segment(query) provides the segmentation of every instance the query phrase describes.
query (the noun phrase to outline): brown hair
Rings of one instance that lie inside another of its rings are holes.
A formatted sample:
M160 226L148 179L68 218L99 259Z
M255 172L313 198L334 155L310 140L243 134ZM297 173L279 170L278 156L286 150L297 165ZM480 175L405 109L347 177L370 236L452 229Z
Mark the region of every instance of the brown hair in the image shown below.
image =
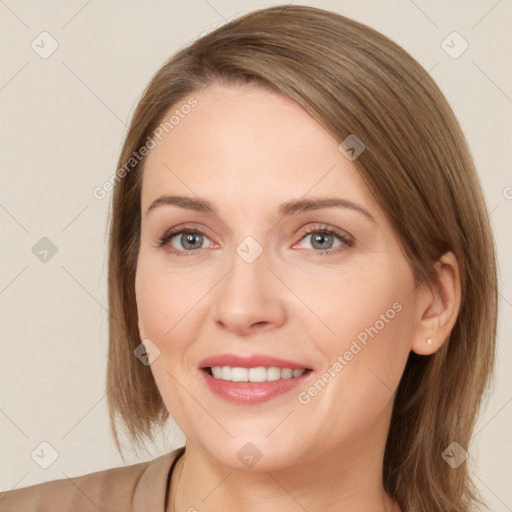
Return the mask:
M354 163L398 234L417 281L435 282L434 264L445 251L452 251L458 260L463 294L459 315L448 341L432 356L419 356L411 352L396 395L384 459L383 480L386 489L404 510L469 511L479 500L466 463L453 470L440 455L454 441L467 449L481 401L487 389L494 362L497 309L497 283L494 243L479 183L463 133L447 101L426 71L403 49L378 32L333 12L302 6L278 6L254 12L237 19L198 39L168 60L150 82L137 106L120 156L118 169L125 165L148 140L171 108L214 81L229 84L253 83L283 93L303 107L341 141L354 133L367 147ZM133 350L140 344L134 283L139 244L141 180L144 158L117 179L113 195L109 252L110 341L107 386L112 429L117 448L121 451L116 423L121 420L133 445L144 446L144 439L154 439L153 429L163 424L169 417L149 368L134 358Z

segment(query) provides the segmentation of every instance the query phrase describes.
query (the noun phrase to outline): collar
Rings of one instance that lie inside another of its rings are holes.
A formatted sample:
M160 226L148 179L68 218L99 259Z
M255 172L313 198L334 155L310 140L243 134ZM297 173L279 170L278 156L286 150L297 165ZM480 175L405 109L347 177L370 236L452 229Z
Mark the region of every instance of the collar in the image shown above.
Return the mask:
M182 456L185 451L185 446L182 447L161 456L149 462L144 472L140 477L134 490L133 501L133 512L166 512L169 490L172 473L178 459Z

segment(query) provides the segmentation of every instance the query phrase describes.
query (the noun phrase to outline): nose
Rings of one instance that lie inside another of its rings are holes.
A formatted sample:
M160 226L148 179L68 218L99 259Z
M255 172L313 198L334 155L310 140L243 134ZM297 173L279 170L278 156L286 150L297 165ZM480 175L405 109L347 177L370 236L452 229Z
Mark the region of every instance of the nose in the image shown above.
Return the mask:
M267 267L268 261L265 250L255 261L249 263L235 253L232 260L232 267L218 287L216 304L214 308L215 320L218 326L239 336L247 336L254 332L274 329L285 322L286 314L285 306L283 302L284 294L283 285L271 270Z

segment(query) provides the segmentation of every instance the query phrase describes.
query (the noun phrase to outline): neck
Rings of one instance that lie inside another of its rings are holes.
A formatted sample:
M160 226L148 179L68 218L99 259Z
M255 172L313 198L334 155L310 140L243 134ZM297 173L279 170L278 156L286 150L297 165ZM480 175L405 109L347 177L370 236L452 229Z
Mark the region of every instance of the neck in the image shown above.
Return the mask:
M381 436L370 435L366 432L352 439L336 450L331 450L326 454L306 456L292 465L274 470L244 471L224 466L214 459L197 444L187 441L186 450L173 471L168 512L218 512L228 510L243 510L249 512L264 510L270 512L276 511L319 510L326 512L351 512L361 510L371 510L375 512L399 512L399 507L385 492L382 482L382 467L386 433L386 428Z

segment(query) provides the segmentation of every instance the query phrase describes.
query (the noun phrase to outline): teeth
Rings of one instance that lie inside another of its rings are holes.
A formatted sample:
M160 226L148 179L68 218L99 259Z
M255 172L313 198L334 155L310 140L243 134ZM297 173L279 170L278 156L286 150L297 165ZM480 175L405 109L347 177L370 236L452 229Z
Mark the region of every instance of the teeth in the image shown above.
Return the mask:
M276 367L271 367L266 370L267 376L267 381L275 381L280 379L281 377L281 369Z
M282 379L287 379L299 377L305 372L305 369L296 369L272 367L267 368L265 367L243 368L239 367L219 366L213 366L211 370L214 378L228 381L239 382L257 382L274 381Z
M223 378L222 377L222 367L218 366L214 366L216 367L211 367L212 375L213 373L214 378L219 379Z
M281 378L290 378L294 377L293 372L293 370L287 368L283 368L282 370L281 368ZM298 376L301 374L297 375Z
M258 367L254 368L250 368L248 374L248 381L253 382L265 382L267 379L267 372L265 368L263 367Z
M236 382L247 382L248 380L248 376L249 372L247 368L235 367L234 368L230 368L231 372L231 381ZM223 375L224 373L224 368L223 370ZM227 368L229 367L224 367Z

